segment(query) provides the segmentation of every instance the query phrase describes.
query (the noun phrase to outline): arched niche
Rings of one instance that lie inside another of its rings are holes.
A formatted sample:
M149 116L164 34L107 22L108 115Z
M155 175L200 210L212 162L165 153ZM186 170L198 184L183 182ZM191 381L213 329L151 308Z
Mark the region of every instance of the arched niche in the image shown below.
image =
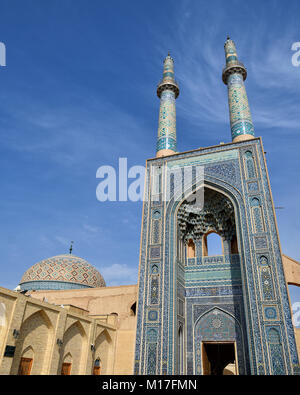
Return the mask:
M101 374L108 374L110 369L110 365L109 367L110 361L110 353L112 345L112 341L111 337L106 329L105 329L98 335L95 341L95 354L101 361Z
M229 363L235 363L236 366L241 368L240 374L244 374L245 355L244 352L243 336L240 324L234 316L223 310L217 307L215 307L200 316L196 322L194 328L195 343L196 369L196 374L212 374L207 372L211 366L211 361L208 361L205 349L205 345L207 344L213 347L218 344L224 346L224 355L222 360L222 349L218 358L220 358L219 363L222 364L220 369L222 372ZM227 346L232 348L231 353L234 353L234 360L231 359L232 355L228 358L228 352L226 349Z
M15 354L11 370L11 374L17 374L20 370L21 358L27 358L26 353L30 353L32 355L32 359L30 373L34 375L47 374L50 364L51 346L53 343L53 337L54 329L48 316L44 310L39 310L28 317L22 324L20 330L20 336L17 340Z
M195 258L196 256L196 249L195 244L193 240L194 239L189 239L187 243L187 258Z
M73 375L84 374L84 367L82 362L87 351L87 336L83 327L80 321L76 321L70 326L64 334L62 347L60 351L60 356L61 354L58 370L58 374L62 374L63 366L64 363L71 363L69 362L65 362L65 358L68 356L72 356L71 368L69 374Z
M136 301L131 305L130 310L130 315L132 316L136 316Z

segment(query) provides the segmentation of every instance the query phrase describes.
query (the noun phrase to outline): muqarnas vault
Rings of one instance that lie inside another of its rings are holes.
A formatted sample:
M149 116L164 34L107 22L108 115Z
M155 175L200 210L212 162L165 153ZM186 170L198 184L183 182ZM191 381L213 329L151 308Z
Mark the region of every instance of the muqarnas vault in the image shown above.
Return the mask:
M232 143L224 144L182 153L176 151L176 115L175 102L179 94L179 87L174 77L174 62L169 54L164 61L163 79L158 86L157 93L160 100L160 107L156 158L147 161L147 165L142 223L139 280L137 329L135 355L135 374L223 374L227 366L236 374L249 375L286 375L299 374L299 363L282 260L282 256L266 163L261 138L256 139L244 83L247 76L246 68L238 59L234 42L229 37L225 43L226 64L222 76L223 82L227 85ZM209 256L207 249L207 238L211 232L217 233L222 239L223 255ZM196 195L201 192L204 204L199 208L195 205ZM179 190L172 174L182 174Z

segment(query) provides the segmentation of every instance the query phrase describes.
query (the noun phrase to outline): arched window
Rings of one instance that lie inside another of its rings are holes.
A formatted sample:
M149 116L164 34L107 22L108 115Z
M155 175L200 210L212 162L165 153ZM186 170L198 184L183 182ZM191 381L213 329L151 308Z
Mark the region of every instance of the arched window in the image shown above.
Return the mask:
M97 358L94 363L93 371L93 375L100 375L101 373L101 362L100 358Z
M187 246L187 257L190 258L195 258L195 245L192 239L189 239Z
M246 168L247 178L255 178L256 176L255 166L253 156L251 151L246 151L244 155L245 164Z
M221 236L214 232L212 232L203 236L203 256L208 256L223 255L223 245Z
M134 302L131 307L130 309L131 311L131 315L134 315L135 317L136 313L136 302Z

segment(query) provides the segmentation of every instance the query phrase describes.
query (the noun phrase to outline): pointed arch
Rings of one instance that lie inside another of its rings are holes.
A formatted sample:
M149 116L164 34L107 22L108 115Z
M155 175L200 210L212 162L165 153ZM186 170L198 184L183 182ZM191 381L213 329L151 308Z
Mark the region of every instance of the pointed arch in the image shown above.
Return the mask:
M72 355L69 351L64 357L63 360L64 364L65 362L69 363L72 363L73 360Z
M112 339L110 335L106 329L104 329L97 337L95 341L95 355L97 355L101 362L101 374L108 374L110 366L109 354L112 347Z
M23 350L21 357L28 358L29 358L33 359L34 357L34 350L32 346L31 345L27 347Z
M232 343L236 345L237 353L236 357L239 365L243 367L246 361L244 346L244 337L242 328L240 323L234 315L218 306L213 306L212 308L206 311L197 318L194 325L194 337L195 339L194 350L196 358L195 364L196 364L195 368L198 373L203 373L204 366L202 364L203 352L203 345L208 342L213 344L226 343Z
M130 310L131 315L136 316L136 301L131 305Z
M187 257L190 258L195 258L196 256L196 249L195 244L193 240L193 239L190 238L187 243Z
M67 374L76 375L84 373L84 365L81 361L86 359L84 357L87 351L87 336L84 328L81 322L78 320L71 324L65 332L63 338L63 343L61 351L61 355L58 370L58 374ZM72 362L64 362L67 356L72 356ZM63 364L67 363L72 364L71 367Z
M238 189L233 188L228 184L220 180L212 180L212 177L205 175L205 178L197 182L188 189L186 191L184 195L173 196L166 204L166 211L164 215L166 219L165 229L166 239L164 250L166 253L164 257L164 275L166 280L164 285L166 292L171 291L174 283L176 283L176 272L173 258L178 250L178 238L179 228L178 215L180 207L185 200L189 201L191 195L195 193L202 188L210 191L209 193L215 192L225 197L232 206L233 219L235 226L234 232L237 234L237 240L238 246L243 237L243 228L245 219L244 212L245 208L243 199ZM243 331L239 335L239 344L238 357L246 372L250 369L248 357L248 349L245 322L246 318L243 318ZM194 333L194 325L187 324L187 336L191 336L194 339L192 348L195 356L198 351L201 354L201 348L196 350L196 339ZM163 352L167 352L166 347L172 347L174 332L169 334L168 341L163 344ZM198 363L194 359L193 372L199 374L198 367L201 372L201 359L197 359ZM241 256L237 261L241 268L245 265L245 260L250 258ZM240 276L242 291L247 299L248 295L244 290L245 289L244 278ZM226 257L230 252L229 236L226 242ZM171 312L164 321L164 327L168 327ZM239 328L239 326L234 319L231 326ZM186 235L190 235L190 230L187 229ZM203 229L199 228L200 233Z
M15 357L14 358L11 370L11 374L16 374L20 370L21 358L26 358L24 353L31 353L33 357L31 364L31 374L47 374L50 367L50 357L52 349L52 345L54 340L54 329L50 320L46 312L41 309L28 316L21 326L20 331L20 336L16 343Z

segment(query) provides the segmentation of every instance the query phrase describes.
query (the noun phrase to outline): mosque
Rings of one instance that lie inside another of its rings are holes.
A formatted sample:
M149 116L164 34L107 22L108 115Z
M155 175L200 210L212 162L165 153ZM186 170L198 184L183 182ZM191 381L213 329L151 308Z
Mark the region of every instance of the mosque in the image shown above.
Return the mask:
M234 42L229 37L224 44L226 61L222 75L223 83L227 85L232 142L184 152L177 152L176 139L176 113L175 102L179 94L179 87L174 77L174 62L169 54L164 61L163 78L156 89L160 104L156 157L146 161L145 197L143 207L138 285L107 287L101 274L85 260L70 253L42 260L28 269L15 290L0 288L0 375L157 375L299 375L300 330L293 327L288 284L300 285L300 263L282 253L262 140L255 135L244 82L247 76L246 68L238 59ZM210 255L209 239L213 233L221 239L222 255Z

